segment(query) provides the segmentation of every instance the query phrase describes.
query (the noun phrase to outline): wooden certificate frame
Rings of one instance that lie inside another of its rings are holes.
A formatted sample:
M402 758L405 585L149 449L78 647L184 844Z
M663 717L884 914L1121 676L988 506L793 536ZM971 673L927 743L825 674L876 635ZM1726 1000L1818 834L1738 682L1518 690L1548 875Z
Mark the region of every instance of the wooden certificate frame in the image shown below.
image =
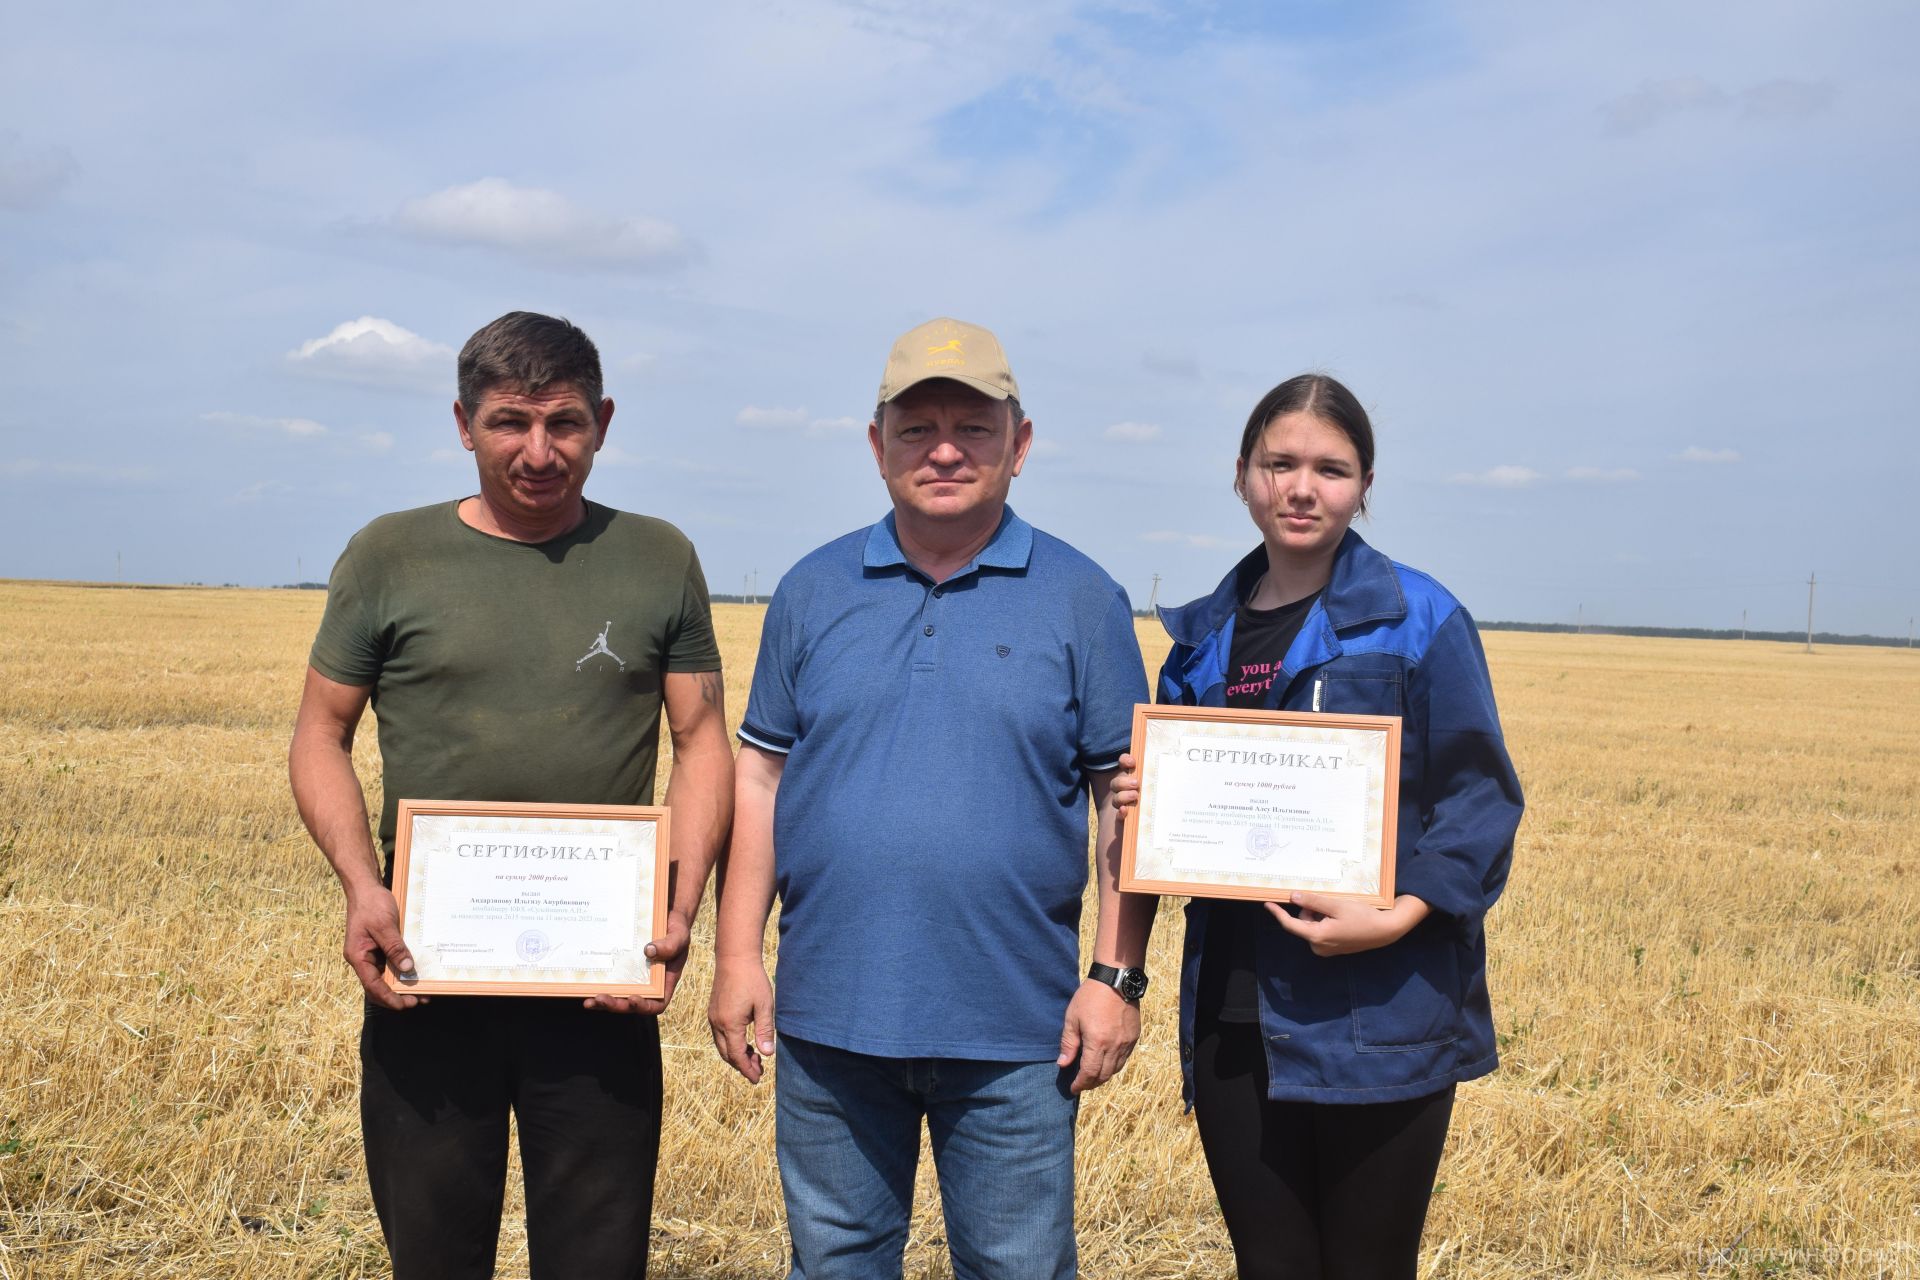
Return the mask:
M669 899L670 816L666 808L653 806L417 800L399 801L393 879L403 937L415 961L415 974L404 980L389 967L385 979L394 990L422 995L457 994L664 997L665 968L644 955L646 943L665 934Z
M1400 717L1141 704L1135 707L1131 751L1140 777L1140 801L1126 812L1119 888L1125 892L1258 901L1284 901L1298 889L1390 907L1393 903L1401 740Z

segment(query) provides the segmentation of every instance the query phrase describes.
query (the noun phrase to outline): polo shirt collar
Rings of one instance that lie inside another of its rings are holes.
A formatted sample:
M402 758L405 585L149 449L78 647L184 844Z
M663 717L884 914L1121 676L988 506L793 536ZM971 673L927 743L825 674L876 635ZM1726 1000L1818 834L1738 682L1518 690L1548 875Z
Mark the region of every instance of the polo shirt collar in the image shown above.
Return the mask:
M1033 543L1033 529L1008 506L1004 509L1000 524L990 540L965 567L951 576L958 578L982 568L1025 570L1030 562ZM912 567L899 544L895 513L889 512L883 520L870 527L863 558L865 568Z

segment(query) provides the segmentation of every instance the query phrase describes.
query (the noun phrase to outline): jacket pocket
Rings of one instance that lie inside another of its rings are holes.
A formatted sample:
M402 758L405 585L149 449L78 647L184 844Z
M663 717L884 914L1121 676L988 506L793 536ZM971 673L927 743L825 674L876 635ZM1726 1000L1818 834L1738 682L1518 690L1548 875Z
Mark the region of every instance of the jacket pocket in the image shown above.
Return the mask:
M1314 678L1320 684L1318 710L1329 713L1364 715L1398 716L1404 714L1404 676L1399 672L1353 672L1330 668Z
M1443 1046L1459 1038L1462 1020L1459 948L1443 931L1419 928L1393 945L1349 957L1348 973L1355 1044L1359 1051L1395 1051Z

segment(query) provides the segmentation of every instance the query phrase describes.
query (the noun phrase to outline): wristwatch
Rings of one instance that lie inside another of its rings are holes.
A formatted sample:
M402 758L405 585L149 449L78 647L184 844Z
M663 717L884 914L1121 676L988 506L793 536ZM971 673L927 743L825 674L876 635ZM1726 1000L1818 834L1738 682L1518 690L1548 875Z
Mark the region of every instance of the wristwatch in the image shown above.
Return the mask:
M1146 993L1149 984L1146 972L1140 968L1121 968L1096 962L1092 964L1088 972L1088 978L1110 986L1127 1002L1137 1005Z

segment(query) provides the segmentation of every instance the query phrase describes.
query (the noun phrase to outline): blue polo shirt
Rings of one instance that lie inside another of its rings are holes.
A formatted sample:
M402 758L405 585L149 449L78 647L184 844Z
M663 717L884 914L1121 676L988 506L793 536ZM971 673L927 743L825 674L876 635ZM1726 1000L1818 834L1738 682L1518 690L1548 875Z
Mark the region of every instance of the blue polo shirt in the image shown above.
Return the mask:
M1112 769L1129 741L1133 706L1148 699L1144 670L1125 591L1087 557L1008 512L991 541L965 569L937 585L907 563L892 517L811 552L784 577L768 609L741 739L786 756L773 820L777 886L781 901L777 1007L781 1033L873 1056L1039 1061L1055 1057L1066 1005L1079 984L1078 920L1090 862L1086 772Z

